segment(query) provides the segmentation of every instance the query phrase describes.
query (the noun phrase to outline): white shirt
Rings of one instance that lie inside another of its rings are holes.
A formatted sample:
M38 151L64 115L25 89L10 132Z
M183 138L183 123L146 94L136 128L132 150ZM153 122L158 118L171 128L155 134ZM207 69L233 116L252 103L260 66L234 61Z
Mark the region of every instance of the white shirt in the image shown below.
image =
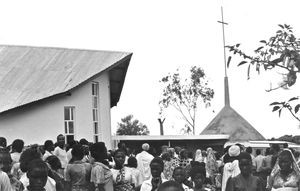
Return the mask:
M53 154L46 150L42 158L44 162L49 156L53 155Z
M225 191L227 182L229 178L230 177L234 177L238 175L239 174L240 174L239 164L238 160L234 160L233 162L229 162L224 165L222 181L222 191Z
M132 173L132 169L128 167L124 167L124 175L125 181L129 182L129 183L133 184L137 187L138 186L138 182L135 175ZM116 184L116 180L118 175L120 174L120 170L114 169L110 169L112 173L114 184Z
M189 187L182 183L182 188L183 186L184 191L193 191L193 189L189 188Z
M136 155L137 163L137 168L140 172L142 176L142 180L144 181L150 179L151 175L150 163L154 157L152 155L145 151L142 151L142 152Z
M53 155L57 156L59 159L61 163L62 167L62 168L66 168L67 164L68 164L67 153L64 149L61 149L61 148L57 146L54 150L53 153Z
M253 160L253 161L255 168L256 172L259 172L263 169L261 169L263 162L263 160L265 157L261 155L256 156Z
M13 162L19 162L19 161L21 154L22 153L15 152L10 154Z
M0 190L3 191L1 190L6 191L12 191L12 189L9 177L8 176L6 173L0 170Z
M55 180L51 178L50 179L49 175L45 186L44 187L46 191L56 191L56 184ZM27 188L28 185L29 187L29 180L27 176L27 173L25 173L21 176L20 180L22 183L25 189L26 188Z
M72 155L71 151L72 153L72 148L70 148L67 152L67 158L68 164L69 162L72 158Z
M152 176L151 178L143 182L141 186L140 191L151 191L152 190L152 186L151 182L152 180ZM168 180L165 179L161 179L162 183L161 181L162 184L164 182Z

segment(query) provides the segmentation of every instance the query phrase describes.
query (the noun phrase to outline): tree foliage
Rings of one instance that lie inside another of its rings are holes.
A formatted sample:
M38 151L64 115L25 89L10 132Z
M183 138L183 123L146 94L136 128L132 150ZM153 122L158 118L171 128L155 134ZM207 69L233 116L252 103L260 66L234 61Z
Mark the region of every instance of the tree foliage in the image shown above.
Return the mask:
M133 115L129 115L121 119L121 122L116 126L118 126L117 131L117 135L148 135L149 133L149 131L146 125L143 124L136 119L133 119Z
M194 66L190 68L190 75L188 79L182 79L178 69L175 73L171 74L170 73L166 76L161 79L160 81L163 86L162 98L159 102L162 108L167 108L170 106L174 107L180 114L186 123L185 128L187 133L190 134L192 131L193 135L195 131L195 119L198 106L200 103L204 103L206 106L210 106L210 102L214 95L213 89L209 88L204 71L199 67Z
M243 59L237 66L248 64L247 75L249 80L251 67L254 67L259 74L261 69L266 71L275 70L279 69L282 73L282 82L274 88L271 86L268 92L281 88L287 89L296 84L297 76L300 72L300 39L295 37L293 32L293 28L289 25L283 24L284 25L279 24L279 30L272 36L267 40L260 40L260 46L254 50L254 54L252 55L246 53L240 49L240 43L232 46L226 46L233 55L238 55ZM294 118L300 121L299 115L298 111L300 106L299 101L299 96L295 96L293 97L286 100L288 101L277 101L270 104L273 107L272 112L278 111L280 117L282 109L287 109Z

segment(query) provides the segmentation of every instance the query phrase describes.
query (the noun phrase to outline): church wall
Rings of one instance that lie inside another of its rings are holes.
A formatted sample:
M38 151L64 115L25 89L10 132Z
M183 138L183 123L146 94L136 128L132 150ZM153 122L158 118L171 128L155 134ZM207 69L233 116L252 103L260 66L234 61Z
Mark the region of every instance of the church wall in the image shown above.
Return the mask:
M86 138L90 143L94 141L92 114L92 81L89 82L71 91L69 95L65 95L57 96L31 104L22 107L16 108L0 115L0 136L6 137L9 145L14 139L20 138L24 140L26 145L35 143L42 144L48 139L55 141L58 134L64 134L64 107L69 106L75 106L75 113L74 117L75 121L75 139ZM105 130L102 134L103 139L98 139L105 141L109 149L111 144L110 137L110 105L109 82L109 77L107 73L103 73L97 78L93 80L99 82L100 106L99 110L100 116L100 126Z

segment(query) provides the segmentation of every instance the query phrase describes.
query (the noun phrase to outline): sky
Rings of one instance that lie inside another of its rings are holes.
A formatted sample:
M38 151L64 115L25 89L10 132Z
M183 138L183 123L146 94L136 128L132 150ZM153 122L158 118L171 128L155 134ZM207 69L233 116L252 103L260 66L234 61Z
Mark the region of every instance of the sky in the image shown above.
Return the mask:
M196 120L196 134L200 133L224 106L224 91L223 87L224 69L222 35L221 25L216 21L221 20L221 5L224 10L224 20L230 24L225 27L226 45L241 43L242 50L251 51L258 47L260 40L268 38L278 30L278 24L290 24L294 29L296 36L300 37L300 29L298 5L298 0L281 1L277 0L218 0L214 1L184 0L154 0L148 1L134 0L86 1L80 0L47 0L43 1L35 0L20 1L12 0L10 1L0 1L0 44L40 46L119 51L132 52L133 54L128 70L122 93L118 105L111 110L112 120L112 131L114 132L120 119L130 114L148 126L151 135L159 135L159 124L157 120L159 111L158 104L162 90L159 81L163 76L173 72L178 68L186 70L195 65L203 68L209 80L209 86L214 89L215 95L210 108L200 108ZM238 58L233 58L228 70L231 106L239 113L266 138L277 137L287 134L300 135L299 123L286 112L279 118L277 113L272 113L269 104L274 101L285 100L295 95L299 95L300 87L299 83L290 90L282 90L266 93L274 74L264 73L258 75L252 70L251 79L247 80L246 67L237 67ZM178 134L184 124L179 115L174 112L170 111L166 113L165 134Z

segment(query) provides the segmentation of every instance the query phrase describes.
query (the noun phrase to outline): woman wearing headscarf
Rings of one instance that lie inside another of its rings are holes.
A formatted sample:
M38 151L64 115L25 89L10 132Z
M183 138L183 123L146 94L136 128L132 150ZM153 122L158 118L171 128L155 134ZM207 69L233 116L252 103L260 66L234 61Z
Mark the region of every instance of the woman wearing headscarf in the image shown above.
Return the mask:
M197 149L195 154L195 158L194 161L203 162L203 160L202 151L199 149Z
M270 190L291 191L296 191L300 190L299 184L300 182L300 171L293 154L292 153L289 149L284 149L279 155L277 160L268 180L267 189Z
M206 171L208 176L213 182L215 173L217 173L218 169L218 168L215 155L213 149L209 147L208 149L207 147L207 154Z
M239 164L238 159L240 152L240 147L236 145L233 145L229 148L228 153L228 157L225 157L228 159L224 160L224 164L225 163L223 170L222 185L222 191L225 191L226 185L229 178L230 177L234 177L240 174Z

